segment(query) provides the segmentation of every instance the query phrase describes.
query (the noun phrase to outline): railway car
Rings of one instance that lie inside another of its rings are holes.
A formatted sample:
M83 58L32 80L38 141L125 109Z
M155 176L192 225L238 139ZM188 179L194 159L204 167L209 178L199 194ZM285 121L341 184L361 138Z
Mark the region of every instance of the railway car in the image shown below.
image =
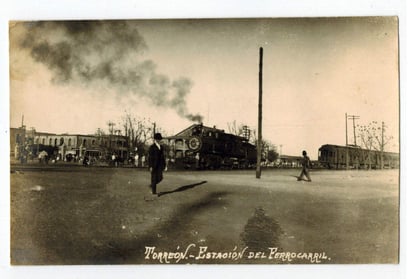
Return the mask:
M381 168L381 164L384 168L399 168L399 153L391 152L379 152L381 151L363 149L357 146L343 146L327 144L322 146L319 148L318 159L319 163L324 167L331 169L335 169L346 168L346 154L348 154L348 164L350 168L359 169L376 169ZM383 164L380 163L383 161Z
M201 124L194 124L176 135L171 137L166 137L168 148L168 165L175 168L217 169L247 168L255 165L257 156L256 147L248 142L247 138L227 133L223 130L204 126Z

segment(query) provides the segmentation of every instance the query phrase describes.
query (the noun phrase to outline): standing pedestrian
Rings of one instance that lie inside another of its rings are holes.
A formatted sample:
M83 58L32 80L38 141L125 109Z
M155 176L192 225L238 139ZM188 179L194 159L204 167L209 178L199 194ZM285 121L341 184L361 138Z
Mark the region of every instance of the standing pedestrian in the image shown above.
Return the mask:
M307 180L307 181L311 182L311 178L309 172L309 168L311 167L311 163L310 159L307 155L306 150L302 151L303 158L301 162L302 162L302 170L299 177L298 176L298 181L304 180L303 179L303 177L306 176Z
M160 144L161 139L162 141L162 137L160 133L156 133L154 136L154 143L150 146L149 151L149 157L148 161L149 165L149 169L151 173L151 187L152 193L153 195L157 195L156 187L158 183L162 181L163 177L163 169L164 171L166 165L164 153L164 149Z
M89 157L86 155L85 154L83 161L83 166L86 166L86 168L89 164Z
M139 157L138 153L136 153L134 159L135 168L136 167L140 166L139 165Z
M116 156L114 152L111 157L111 162L112 166L116 166Z

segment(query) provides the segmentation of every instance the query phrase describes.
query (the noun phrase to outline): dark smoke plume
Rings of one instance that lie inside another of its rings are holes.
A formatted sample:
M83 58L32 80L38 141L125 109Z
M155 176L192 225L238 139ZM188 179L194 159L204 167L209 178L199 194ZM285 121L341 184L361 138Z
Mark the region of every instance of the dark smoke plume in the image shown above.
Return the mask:
M24 23L27 31L26 35L19 45L29 50L34 60L47 66L53 74L52 82L59 84L79 84L88 86L95 85L106 86L124 94L135 94L147 98L156 106L173 108L181 116L193 121L202 122L202 116L189 114L187 110L186 97L190 92L193 82L187 78L180 78L172 81L166 76L156 72L156 64L150 60L140 60L139 58L148 47L138 30L136 22L128 21L54 21L52 22L36 22Z

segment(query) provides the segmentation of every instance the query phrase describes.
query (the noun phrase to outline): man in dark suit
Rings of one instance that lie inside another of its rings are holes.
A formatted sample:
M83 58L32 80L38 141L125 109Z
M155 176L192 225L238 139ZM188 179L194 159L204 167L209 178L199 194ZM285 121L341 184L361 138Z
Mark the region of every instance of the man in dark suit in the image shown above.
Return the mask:
M162 141L162 137L160 133L156 133L154 136L154 143L150 146L149 151L149 157L148 161L149 165L149 169L151 173L151 187L152 193L153 195L157 195L156 188L157 184L163 179L163 169L164 171L166 165L163 147L160 144L161 139Z

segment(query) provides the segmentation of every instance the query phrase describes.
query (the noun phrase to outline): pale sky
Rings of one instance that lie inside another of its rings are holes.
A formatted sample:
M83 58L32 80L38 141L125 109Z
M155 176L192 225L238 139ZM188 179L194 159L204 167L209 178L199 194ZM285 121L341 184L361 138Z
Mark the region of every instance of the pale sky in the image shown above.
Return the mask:
M259 46L264 48L263 69L263 137L277 145L282 145L282 154L299 155L304 148L316 159L318 148L323 144L345 144L345 113L361 116L356 124L365 125L372 121L385 122L388 135L394 136L387 148L397 151L399 138L398 23L396 17L374 17L370 18L329 18L214 20L169 20L129 21L116 27L107 22L97 28L86 26L87 34L64 28L68 25L51 23L40 26L20 23L10 25L10 66L11 70L10 99L11 128L20 126L23 113L25 126L44 132L90 134L101 128L107 129L107 121L119 122L126 110L139 117L149 118L169 134L175 134L193 123L179 115L179 108L185 114L202 115L204 124L227 130L228 123L234 121L257 129L258 75ZM62 46L62 42L69 46L69 66L63 63L67 49ZM349 143L353 142L352 122L348 122ZM61 69L67 66L72 67L71 76ZM143 77L140 85L136 85L136 75ZM183 86L176 90L175 81ZM102 65L110 64L108 72ZM87 80L79 73L87 73ZM60 54L59 59L49 57ZM177 97L183 101L176 105ZM46 51L41 50L46 41ZM29 39L28 34L36 35Z

